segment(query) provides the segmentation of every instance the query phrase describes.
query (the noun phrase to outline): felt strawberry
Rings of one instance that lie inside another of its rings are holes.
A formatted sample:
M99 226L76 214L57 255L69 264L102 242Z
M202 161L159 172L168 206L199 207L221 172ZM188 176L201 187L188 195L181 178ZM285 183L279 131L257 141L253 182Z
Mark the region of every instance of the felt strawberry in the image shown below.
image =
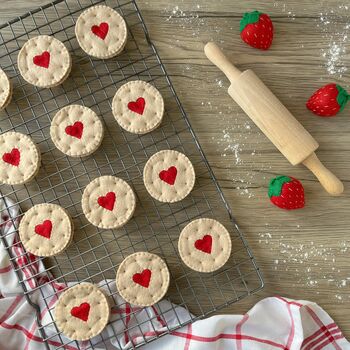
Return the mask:
M350 95L339 85L333 83L324 86L315 92L308 101L306 106L310 110L315 114L320 116L327 117L331 117L342 111L345 107L350 98Z
M240 31L242 40L251 46L258 49L265 50L269 49L272 43L274 31L273 24L269 16L258 11L254 11L249 13L245 13L240 23Z
M278 176L270 181L268 194L270 199L272 203L280 208L288 210L299 209L304 207L305 203L304 193L304 189L301 183L296 179L291 177L283 176Z

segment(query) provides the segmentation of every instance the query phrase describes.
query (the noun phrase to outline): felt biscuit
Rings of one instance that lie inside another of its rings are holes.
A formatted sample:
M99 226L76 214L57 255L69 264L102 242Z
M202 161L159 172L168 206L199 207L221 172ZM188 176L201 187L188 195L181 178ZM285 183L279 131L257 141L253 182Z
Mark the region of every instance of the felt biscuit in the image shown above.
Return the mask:
M141 81L132 81L125 84L116 92L113 100L112 107L114 116L121 127L129 132L137 134L144 134L154 130L159 126L162 120L164 112L164 101L162 96L158 90L149 83L139 80Z
M77 40L80 46L87 54L97 58L104 59L111 58L121 53L127 41L127 28L124 19L120 16L118 12L111 8L103 5L99 5L88 8L80 15L75 26L75 32Z
M195 173L194 168L190 160L182 153L172 150L164 150L153 155L147 162L144 168L143 174L143 178L146 189L152 197L162 202L166 202L170 203L179 201L185 198L193 189L195 181Z
M72 340L88 340L102 332L109 320L110 316L110 306L107 297L97 286L90 283L82 283L72 287L63 292L59 298L54 311L56 325L60 331Z
M72 64L71 57L65 45L60 41L51 36L41 35L27 41L21 49L18 55L18 68L23 78L29 83L39 87L48 88L56 86L62 83L68 76L70 72Z
M83 192L82 201L82 207L84 214L90 223L100 228L109 229L122 227L124 225L130 220L134 212L136 205L136 197L131 187L122 179L112 176L102 176L91 181Z
M57 255L63 251L71 242L73 235L73 226L71 218L63 208L55 204L44 203L42 204L36 205L27 211L21 221L19 227L19 234L22 242L27 251L35 255L48 257Z
M12 85L10 81L5 72L1 69L0 70L0 110L4 109L7 107L11 100L12 94Z
M70 105L61 109L54 117L51 124L50 132L51 138L57 148L66 155L74 157L82 157L90 155L98 149L103 139L104 130L103 129L103 124L94 111L86 107L79 105Z
M29 136L16 132L8 132L0 135L0 183L14 185L26 183L33 179L39 170L41 158L40 152L38 148Z
M212 272L219 269L226 263L230 256L231 252L231 240L229 232L227 230L222 224L215 220L207 218L202 218L190 222L181 232L178 243L178 247L181 258L186 265L192 269L199 272Z
M170 279L169 271L165 262L157 255L146 252L137 252L127 257L120 265L117 271L116 282L118 291L123 298L131 304L143 307L153 305L162 299L168 290Z

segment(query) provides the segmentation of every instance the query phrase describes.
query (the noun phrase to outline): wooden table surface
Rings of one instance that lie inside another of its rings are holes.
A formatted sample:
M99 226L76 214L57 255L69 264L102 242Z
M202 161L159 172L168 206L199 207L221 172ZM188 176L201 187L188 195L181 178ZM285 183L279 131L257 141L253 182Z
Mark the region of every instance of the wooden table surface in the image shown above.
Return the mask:
M261 292L227 308L224 313L243 313L262 298L278 294L290 298L311 300L324 307L340 326L346 336L350 338L350 321L348 307L350 300L350 277L349 268L350 238L349 234L350 218L349 158L350 146L350 106L336 118L328 120L316 117L306 110L305 102L315 89L328 82L336 82L350 89L348 66L350 62L348 37L350 33L350 9L344 0L299 1L291 0L261 2L249 0L243 1L221 0L213 1L183 0L179 1L159 0L138 0L138 4L150 31L150 35L164 61L179 96L225 194L263 272L266 285ZM292 167L255 126L227 94L228 82L220 71L209 63L203 53L203 44L212 39L224 49L229 57L242 69L252 68L321 144L317 153L321 160L341 178L345 185L345 194L338 198L332 198L324 191L311 173L301 166ZM258 9L271 15L275 26L275 38L272 48L266 53L251 48L242 43L239 36L239 22L243 12ZM301 180L305 187L307 203L305 209L286 213L271 205L267 196L267 188L270 178L280 174L293 176ZM0 4L0 21L4 22L34 7L47 3L42 0L2 0Z

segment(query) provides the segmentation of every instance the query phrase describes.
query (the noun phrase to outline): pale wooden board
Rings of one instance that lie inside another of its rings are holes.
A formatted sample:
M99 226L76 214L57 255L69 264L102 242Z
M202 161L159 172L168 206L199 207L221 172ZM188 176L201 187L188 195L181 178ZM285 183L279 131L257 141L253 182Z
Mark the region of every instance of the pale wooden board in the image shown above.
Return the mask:
M325 82L334 81L349 89L349 73L329 75L326 68L327 57L322 57L323 52L328 53L330 42L341 40L350 11L342 7L344 1L330 0L322 2L289 0L269 2L223 0L219 1L207 1L189 0L177 2L179 10L170 18L176 6L172 0L139 0L139 5L148 27L152 39L156 45L216 175L219 179L237 220L243 230L264 274L266 285L262 292L224 309L224 313L242 313L262 298L278 294L288 297L315 301L327 310L343 330L345 336L350 337L350 321L348 315L348 307L350 300L349 260L350 228L349 163L350 108L336 119L326 120L315 117L305 109L305 101L314 90ZM207 61L202 52L203 44L209 40L216 40L229 56L241 69L252 68L298 118L320 143L318 154L321 160L345 182L345 194L339 198L332 198L325 193L312 175L302 167L292 168L256 128L249 122L251 129L246 129L248 119L228 96L226 90L228 83L220 72ZM263 53L244 46L239 37L239 22L242 12L258 8L272 15L277 30L272 50ZM306 187L307 207L303 210L295 212L283 212L270 205L266 195L268 180L277 173L298 177ZM1 23L29 9L47 2L40 0L9 0L0 2ZM225 150L229 144L241 147L238 161L232 150ZM342 54L341 66L350 65L349 56ZM332 9L335 13L321 22L321 13L329 15ZM223 141L225 128L231 138L230 142ZM350 44L342 44L348 52ZM324 24L329 19L331 23Z

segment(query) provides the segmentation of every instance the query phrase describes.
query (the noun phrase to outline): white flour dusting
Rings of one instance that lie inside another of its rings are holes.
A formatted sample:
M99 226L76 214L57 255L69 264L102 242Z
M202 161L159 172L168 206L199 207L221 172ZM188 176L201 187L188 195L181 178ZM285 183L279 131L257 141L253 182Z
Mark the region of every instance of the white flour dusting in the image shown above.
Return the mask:
M281 278L287 274L292 276L291 288L309 289L317 295L330 288L336 290L331 300L337 303L345 303L350 301L350 275L340 259L344 260L348 257L350 250L350 241L335 242L325 244L312 240L306 235L301 239L295 237L293 230L299 235L305 230L299 223L287 233L284 227L275 227L266 222L266 226L258 236L258 242L263 249L271 251L274 275L276 279ZM201 103L202 109L213 111L224 127L219 137L212 140L216 144L217 152L226 162L230 161L234 170L226 174L232 182L237 194L245 198L254 198L258 200L255 191L255 186L267 185L271 177L271 167L262 160L259 145L267 140L249 119L237 114L236 107L221 106L214 95L212 101L206 100ZM347 47L350 31L350 5L340 5L335 9L324 10L329 7L326 0L322 0L322 9L314 23L315 33L321 34L323 47L320 51L320 56L325 73L329 75L331 80L342 77L348 70L345 64L345 56L349 54ZM224 19L216 26L209 18L201 17L201 12L206 10L199 4L191 7L183 0L179 0L176 6L172 6L164 11L165 21L169 23L175 28L173 36L174 40L172 45L180 45L181 41L176 33L176 28L183 28L188 36L197 37L201 36L205 40L213 40L217 42L223 47L227 44L222 39L222 33L228 34L234 30L231 19ZM286 20L294 22L303 9L300 4L292 5L275 0L274 7L286 16ZM219 73L212 85L218 96L225 93L229 82ZM194 79L198 79L198 67L190 62L183 65L184 76ZM302 50L308 47L308 43L301 41L295 44ZM204 78L202 85L203 91L207 90L207 83ZM341 15L343 20L338 20ZM197 39L192 39L195 44Z
M347 54L347 46L346 46L350 32L350 22L343 23L339 20L340 16L346 18L350 15L349 6L345 5L340 5L335 9L331 9L326 12L321 12L317 24L317 28L322 31L324 39L328 40L328 48L324 49L321 49L321 55L325 60L325 67L329 75L342 78L343 74L347 72L348 68L343 60Z
M289 273L294 279L291 285L292 289L303 285L308 288L313 289L317 295L324 289L331 287L338 291L333 295L336 302L350 302L350 295L347 291L350 285L350 277L347 268L340 268L336 259L347 259L350 246L350 241L343 241L333 244L321 244L309 239L296 240L289 238L290 234L272 234L268 232L259 233L259 243L271 251L279 253L273 261L275 271L277 271L281 274ZM301 229L298 224L297 230ZM266 225L268 230L269 224Z

